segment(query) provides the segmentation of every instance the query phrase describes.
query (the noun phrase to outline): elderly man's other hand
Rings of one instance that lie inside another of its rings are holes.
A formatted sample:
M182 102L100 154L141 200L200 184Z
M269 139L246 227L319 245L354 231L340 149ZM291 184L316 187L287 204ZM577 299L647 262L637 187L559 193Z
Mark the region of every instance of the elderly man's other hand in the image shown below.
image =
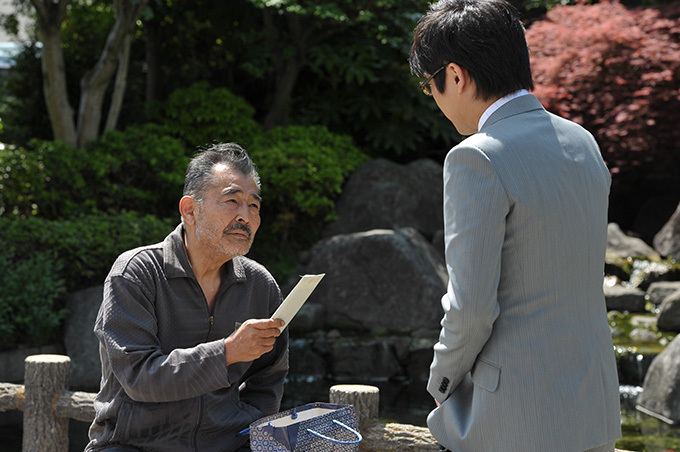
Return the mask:
M227 365L239 362L248 362L256 359L273 349L277 337L281 334L280 327L284 326L284 321L279 319L252 319L245 322L233 333L224 340Z

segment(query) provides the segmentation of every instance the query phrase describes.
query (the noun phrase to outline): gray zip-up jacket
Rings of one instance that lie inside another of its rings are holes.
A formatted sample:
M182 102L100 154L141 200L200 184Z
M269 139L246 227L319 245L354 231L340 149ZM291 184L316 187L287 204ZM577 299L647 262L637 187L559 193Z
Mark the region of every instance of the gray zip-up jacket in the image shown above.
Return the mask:
M235 451L248 439L236 434L258 418L278 411L288 368L288 341L287 330L278 338L274 349L253 362L226 365L224 339L232 333L237 325L249 319L270 317L281 302L281 294L277 283L263 266L245 257L236 257L227 263L212 315L202 291L192 271L183 241L183 228L180 224L163 242L123 253L115 262L105 282L103 302L99 311L94 330L99 340L102 369L101 387L94 404L97 415L89 431L90 441L85 451L97 451L113 444L125 444L146 451Z

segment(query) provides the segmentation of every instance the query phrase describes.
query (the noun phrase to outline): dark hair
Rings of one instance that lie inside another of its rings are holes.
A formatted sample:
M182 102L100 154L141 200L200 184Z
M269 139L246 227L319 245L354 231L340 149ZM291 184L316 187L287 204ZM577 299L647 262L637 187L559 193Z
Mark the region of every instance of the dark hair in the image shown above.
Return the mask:
M259 191L260 187L260 179L254 164L245 150L239 145L235 143L216 143L205 149L200 151L190 162L187 168L184 186L183 195L187 196L191 196L200 201L202 200L206 190L213 186L214 176L213 168L216 164L224 164L234 169L243 175L253 177Z
M503 96L522 88L530 90L534 87L531 72L528 48L524 29L517 10L505 0L441 0L429 6L429 11L421 19L416 28L409 58L411 72L416 75L432 74L443 65L452 62L467 70L477 87L477 96L485 100ZM443 70L433 78L439 91L443 92L445 88L445 76Z

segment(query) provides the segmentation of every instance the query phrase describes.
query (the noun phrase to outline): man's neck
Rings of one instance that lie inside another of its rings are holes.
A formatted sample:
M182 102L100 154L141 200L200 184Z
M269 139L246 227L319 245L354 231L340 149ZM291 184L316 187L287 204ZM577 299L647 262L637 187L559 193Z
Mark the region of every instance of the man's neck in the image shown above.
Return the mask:
M206 247L199 242L191 232L185 230L184 237L184 243L193 272L199 281L207 279L221 279L223 271L224 264L233 258L216 252Z

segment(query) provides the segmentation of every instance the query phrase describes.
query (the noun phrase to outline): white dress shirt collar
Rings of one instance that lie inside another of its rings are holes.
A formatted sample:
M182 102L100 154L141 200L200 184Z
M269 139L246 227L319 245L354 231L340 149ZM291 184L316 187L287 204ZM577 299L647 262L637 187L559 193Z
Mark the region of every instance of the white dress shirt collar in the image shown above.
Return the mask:
M478 131L479 131L491 115L496 111L502 106L511 100L521 96L530 94L528 90L524 89L520 89L503 97L499 99L489 106L481 116L478 123Z

